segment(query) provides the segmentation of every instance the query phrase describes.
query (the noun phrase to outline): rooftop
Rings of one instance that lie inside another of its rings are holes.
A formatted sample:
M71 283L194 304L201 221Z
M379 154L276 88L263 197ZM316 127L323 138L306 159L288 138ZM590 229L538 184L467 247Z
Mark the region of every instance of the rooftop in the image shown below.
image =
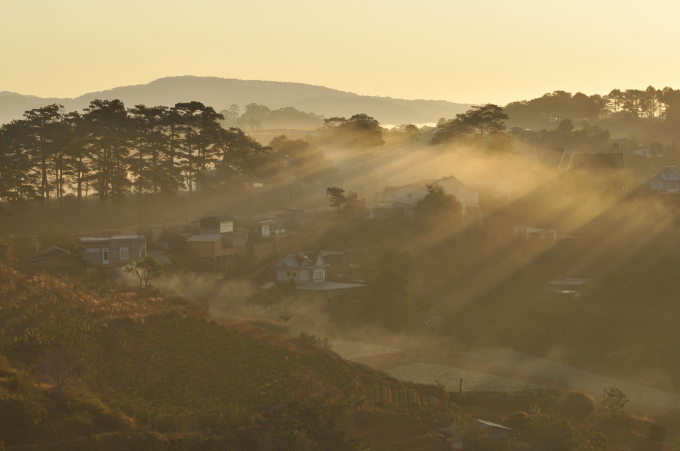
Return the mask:
M81 243L96 242L106 242L116 240L135 240L141 237L138 235L116 235L118 236L100 237L81 237L80 240ZM147 239L144 236L140 238Z
M22 260L25 262L55 257L55 256L70 255L70 252L62 248L54 246L47 249L29 256Z

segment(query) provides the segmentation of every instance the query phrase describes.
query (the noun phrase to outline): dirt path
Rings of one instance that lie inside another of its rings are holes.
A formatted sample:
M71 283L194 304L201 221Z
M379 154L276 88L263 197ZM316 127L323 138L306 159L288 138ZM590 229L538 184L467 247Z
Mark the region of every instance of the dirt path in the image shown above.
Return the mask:
M464 354L468 357L488 362L496 365L519 370L532 377L547 379L563 382L574 388L595 394L602 393L606 387L616 386L622 390L631 402L653 407L680 410L680 395L670 393L605 377L554 362L529 355L501 348L486 348L480 350L472 351Z

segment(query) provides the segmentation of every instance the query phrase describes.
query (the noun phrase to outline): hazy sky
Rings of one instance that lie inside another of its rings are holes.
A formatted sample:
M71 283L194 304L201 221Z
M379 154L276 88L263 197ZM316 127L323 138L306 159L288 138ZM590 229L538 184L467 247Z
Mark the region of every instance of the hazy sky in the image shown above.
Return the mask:
M680 3L676 0L654 1L598 0L562 2L547 0L432 0L428 1L224 0L101 1L95 0L0 0L0 90L54 97L69 97L124 85L146 83L164 76L190 75L309 83L369 95L450 100L460 102L504 102L533 97L558 89L606 94L611 88L680 87L679 29Z

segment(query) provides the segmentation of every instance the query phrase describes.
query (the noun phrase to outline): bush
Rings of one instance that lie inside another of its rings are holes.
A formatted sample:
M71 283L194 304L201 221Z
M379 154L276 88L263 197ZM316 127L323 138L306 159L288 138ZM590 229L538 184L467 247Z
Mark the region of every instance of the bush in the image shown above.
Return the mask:
M650 426L648 437L650 441L660 442L665 439L667 435L667 431L666 427L657 423L652 423Z
M544 412L537 407L534 407L532 414L529 431L536 444L536 448L541 450L562 451L572 451L578 444L578 434L572 424L566 420L561 418L552 408Z
M505 425L510 428L516 431L521 431L527 429L532 416L525 412L521 411L516 411L518 412L511 413L509 418L505 421Z
M594 412L596 406L593 398L588 394L581 392L571 392L567 395L564 409L564 413L582 421L586 419L590 414Z

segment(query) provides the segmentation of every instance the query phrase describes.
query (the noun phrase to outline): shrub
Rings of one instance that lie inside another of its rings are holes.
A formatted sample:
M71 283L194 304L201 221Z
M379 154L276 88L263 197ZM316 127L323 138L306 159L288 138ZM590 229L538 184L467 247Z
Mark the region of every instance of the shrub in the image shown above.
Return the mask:
M602 409L603 414L611 418L620 417L625 414L625 406L628 402L628 399L622 390L615 386L606 388L603 396Z
M648 437L650 441L660 442L665 439L667 435L667 431L666 427L657 423L653 423L650 425Z
M580 451L608 451L609 447L608 442L608 438L600 432L588 432L582 436L582 441Z
M505 425L510 428L517 431L521 431L527 429L532 416L525 412L521 411L516 411L518 412L511 413L509 418L505 421Z
M578 444L578 434L572 424L566 420L562 418L552 409L542 412L539 407L534 407L529 430L537 446L537 449L543 450L560 451L572 451Z
M563 413L583 421L595 410L595 402L591 395L581 392L571 392L567 395Z

